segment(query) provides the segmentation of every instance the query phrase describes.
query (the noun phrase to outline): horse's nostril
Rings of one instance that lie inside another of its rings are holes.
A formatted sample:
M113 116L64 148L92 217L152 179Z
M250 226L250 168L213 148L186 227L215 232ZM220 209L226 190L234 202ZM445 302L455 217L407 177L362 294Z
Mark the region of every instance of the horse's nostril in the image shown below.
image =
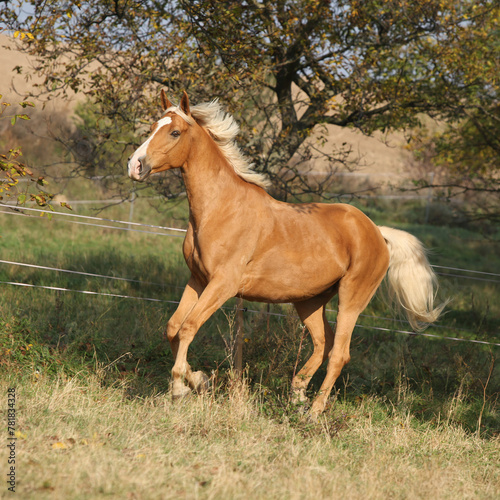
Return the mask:
M143 170L143 166L140 158L138 161L139 166L138 164L137 172L140 174L141 174Z

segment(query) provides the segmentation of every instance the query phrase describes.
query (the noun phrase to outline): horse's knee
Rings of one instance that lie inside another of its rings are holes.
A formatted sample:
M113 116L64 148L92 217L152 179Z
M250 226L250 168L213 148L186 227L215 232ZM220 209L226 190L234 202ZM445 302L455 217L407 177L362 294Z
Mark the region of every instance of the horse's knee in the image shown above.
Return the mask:
M170 343L173 341L177 342L186 340L189 342L193 339L196 333L196 326L193 322L185 321L182 324L174 319L170 319L167 325L166 336Z
M166 337L171 344L173 340L174 340L178 333L180 326L180 324L172 318L168 321L165 335Z
M190 343L194 338L197 332L197 325L195 321L186 320L180 326L177 331L176 338L181 342L185 342Z
M177 362L172 369L171 373L172 375L172 379L177 380L184 380L186 373L186 365L177 365Z

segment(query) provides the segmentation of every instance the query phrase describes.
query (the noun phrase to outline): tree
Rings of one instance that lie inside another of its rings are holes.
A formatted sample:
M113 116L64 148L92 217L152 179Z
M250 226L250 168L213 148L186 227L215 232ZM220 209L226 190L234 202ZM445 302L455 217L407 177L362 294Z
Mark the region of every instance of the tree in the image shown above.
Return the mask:
M20 2L3 12L3 23L26 37L22 48L38 58L35 70L46 77L42 89L50 96L83 91L99 108L100 113L118 125L131 124L137 131L156 114L159 87L167 87L173 96L185 88L195 103L219 97L242 125L241 145L255 163L255 169L270 175L276 193L283 197L327 189L329 174L350 160L348 145L329 145L323 183L306 173L322 149L311 137L324 126L356 127L369 134L374 131L417 126L421 113L456 123L468 117L479 101L498 104L498 79L491 78L498 48L491 43L485 54L479 49L498 33L499 9L498 0L183 0L167 2L157 0L41 1ZM31 5L31 14L20 15L25 4ZM471 46L474 50L474 61L469 61Z
M468 220L488 219L491 223L500 221L500 106L499 98L500 90L500 16L497 2L490 15L477 22L474 30L456 39L444 58L448 75L457 75L455 79L461 78L462 94L455 102L451 102L446 122L433 127L423 127L416 132L412 146L418 158L423 158L428 164L427 168L442 173L432 184L424 180L418 182L417 189L433 187L435 193L447 198L459 197L469 203L459 206L461 214L466 216ZM467 57L459 57L462 53Z
M500 151L498 138L500 133L500 117L498 108L490 110L481 117L481 111L471 112L470 118L463 119L459 123L442 125L435 130L424 127L415 134L412 143L412 148L417 162L423 165L427 171L436 173L430 182L428 175L416 180L414 191L432 188L434 197L446 200L457 199L463 203L453 205L459 221L475 222L483 219L495 224L500 221L500 193L499 160Z
M0 154L0 202L4 203L6 198L15 198L17 205L24 205L27 200L36 202L38 206L52 209L50 202L53 196L41 189L47 183L43 177L34 178L34 174L22 160L22 151L20 147L12 147L5 152ZM10 119L11 126L14 126L18 120L28 120L31 118L25 113L9 113L11 103L2 101L2 95L0 95L0 119ZM36 190L32 191L30 184L20 185L20 179L28 179L32 184L36 186ZM32 102L28 101L22 101L19 104L23 109L34 106Z

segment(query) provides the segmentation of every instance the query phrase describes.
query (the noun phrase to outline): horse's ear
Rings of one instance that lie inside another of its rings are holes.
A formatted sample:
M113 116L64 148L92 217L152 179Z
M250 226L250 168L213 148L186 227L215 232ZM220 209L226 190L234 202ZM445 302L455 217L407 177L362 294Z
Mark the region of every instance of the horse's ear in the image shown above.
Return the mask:
M168 108L172 107L172 104L168 98L164 90L162 88L160 96L161 98L161 103L163 111L167 110Z
M188 116L191 116L190 111L189 103L189 99L187 94L186 91L183 91L183 95L181 99L180 106L181 110Z

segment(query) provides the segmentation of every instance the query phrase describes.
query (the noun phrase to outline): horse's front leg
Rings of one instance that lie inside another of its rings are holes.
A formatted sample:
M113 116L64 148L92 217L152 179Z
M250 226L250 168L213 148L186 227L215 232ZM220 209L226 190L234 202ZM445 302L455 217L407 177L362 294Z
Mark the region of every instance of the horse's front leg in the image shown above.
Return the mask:
M185 288L178 306L176 310L169 320L167 325L166 336L170 344L174 360L177 358L179 342L178 332L184 320L197 302L203 290L203 288L192 276ZM207 384L208 378L201 372L192 372L190 366L186 362L185 379L192 389L187 388L183 382L180 386L178 383L175 393L177 399L190 393L191 389L201 391Z
M176 358L179 344L178 332L183 322L198 300L204 288L196 282L195 278L191 277L184 290L181 299L177 308L173 315L170 318L167 325L166 336L170 344L174 359Z
M194 294L186 290L183 297L182 303L186 294L186 311L189 297L193 306L187 312L177 332L172 338L171 345L175 355L175 362L172 372L172 397L176 399L185 396L190 390L184 384L185 379L192 389L199 391L208 386L208 378L201 372L192 372L187 361L187 354L188 348L198 330L212 314L237 292L237 287L232 286L221 280L212 280L202 292L197 301L194 301ZM178 317L174 319L171 330L167 330L167 335L171 336L174 330L174 322L179 320L180 312Z

